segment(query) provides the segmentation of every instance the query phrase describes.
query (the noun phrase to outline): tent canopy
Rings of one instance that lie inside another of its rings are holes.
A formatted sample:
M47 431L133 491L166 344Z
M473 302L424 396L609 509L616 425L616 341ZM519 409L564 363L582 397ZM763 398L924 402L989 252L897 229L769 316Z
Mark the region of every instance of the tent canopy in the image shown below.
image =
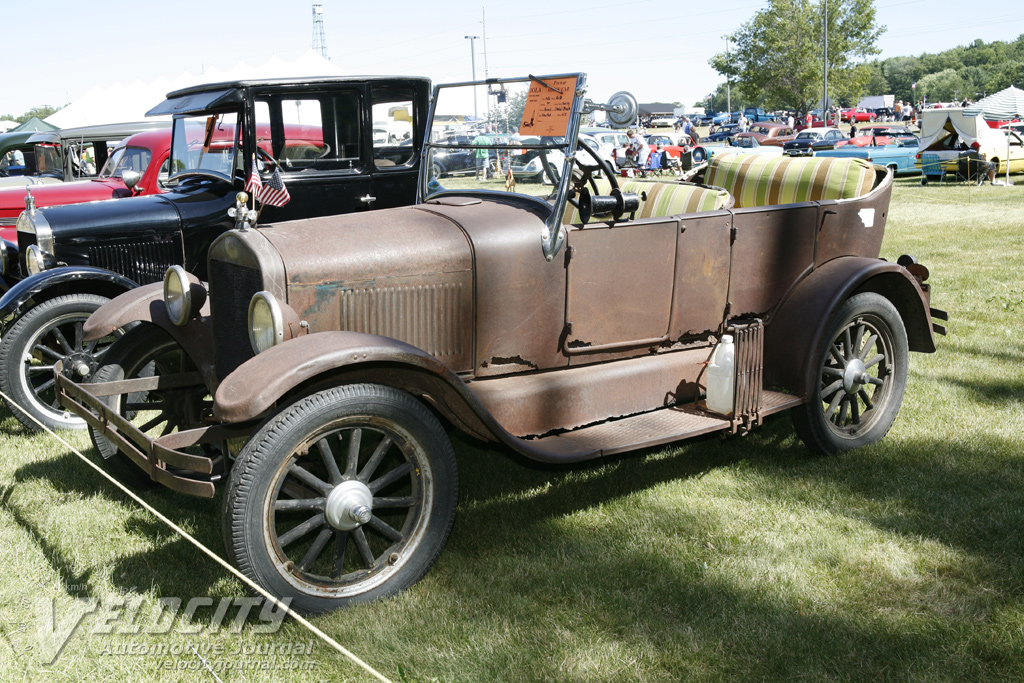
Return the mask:
M9 129L9 132L31 132L29 131L42 132L55 130L59 127L36 117L32 117L16 127Z
M254 66L241 62L226 70L208 68L201 74L184 72L171 79L162 76L150 82L137 81L126 84L119 83L95 87L80 98L47 118L45 122L59 128L127 122L144 120L147 111L164 100L168 92L195 85L258 78L332 76L345 75L341 69L314 51L310 50L296 60L285 61L275 56L263 64Z
M1024 90L1011 86L1005 89L987 97L964 109L964 114L970 116L976 116L980 114L988 121L1005 121L1019 119L1024 115Z

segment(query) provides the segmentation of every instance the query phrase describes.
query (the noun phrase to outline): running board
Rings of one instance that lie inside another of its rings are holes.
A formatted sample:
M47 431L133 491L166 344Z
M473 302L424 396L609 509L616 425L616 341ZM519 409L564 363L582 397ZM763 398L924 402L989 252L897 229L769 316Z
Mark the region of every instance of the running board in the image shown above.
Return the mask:
M582 428L526 442L531 450L562 454L570 459L596 457L661 445L713 432L731 429L733 421L729 418L700 409L693 402L680 406L675 406ZM800 397L764 389L761 394L761 406L760 415L764 416L794 407L802 403Z

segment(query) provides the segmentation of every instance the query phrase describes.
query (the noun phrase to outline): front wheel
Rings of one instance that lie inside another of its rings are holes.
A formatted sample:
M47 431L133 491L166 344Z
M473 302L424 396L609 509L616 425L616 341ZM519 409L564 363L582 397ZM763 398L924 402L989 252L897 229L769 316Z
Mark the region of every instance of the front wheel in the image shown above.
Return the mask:
M880 440L890 429L899 410L906 385L909 355L906 332L901 316L890 301L876 293L861 293L851 297L840 307L828 332L825 345L814 357L814 374L809 380L813 386L808 402L792 411L796 432L810 449L823 455L862 447Z
M104 297L92 294L70 294L45 301L29 309L13 323L0 340L0 387L15 405L10 405L13 415L30 430L42 431L36 420L50 429L85 429L85 422L58 406L54 374L55 361L63 361L64 375L76 381L83 381L91 375L100 363L106 350L116 337L112 336L88 343L83 338L83 325L92 313L109 300Z
M224 533L228 552L243 573L276 596L293 598L292 606L303 612L322 612L391 595L409 587L425 575L442 550L453 524L457 498L457 471L451 444L437 419L412 396L387 386L360 384L331 388L298 400L269 420L248 442L232 468L224 504Z

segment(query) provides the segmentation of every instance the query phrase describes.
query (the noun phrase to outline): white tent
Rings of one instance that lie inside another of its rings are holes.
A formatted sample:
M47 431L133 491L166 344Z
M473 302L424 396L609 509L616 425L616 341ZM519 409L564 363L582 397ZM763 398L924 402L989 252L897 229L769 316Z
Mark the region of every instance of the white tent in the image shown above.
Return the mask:
M199 84L246 79L290 77L339 76L345 74L341 69L312 50L293 61L285 61L275 56L263 64L254 66L241 62L226 70L207 69L201 74L184 72L171 79L163 76L149 82L138 80L129 84L117 83L106 86L98 86L45 120L60 128L141 121L146 119L145 113L165 99L168 92Z

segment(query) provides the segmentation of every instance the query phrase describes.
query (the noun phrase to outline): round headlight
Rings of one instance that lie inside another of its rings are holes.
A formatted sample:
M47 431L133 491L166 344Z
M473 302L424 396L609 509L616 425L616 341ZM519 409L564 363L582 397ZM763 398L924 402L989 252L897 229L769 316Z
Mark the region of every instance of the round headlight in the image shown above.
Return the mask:
M163 291L166 310L171 321L177 326L184 326L191 317L192 305L190 284L185 270L182 266L173 265L165 273Z
M258 354L282 342L284 338L284 330L282 310L273 295L265 291L261 291L254 295L250 303L248 315L250 341L254 351Z
M34 275L46 270L45 256L39 246L32 244L26 249L25 258L25 262L26 270L29 275Z

